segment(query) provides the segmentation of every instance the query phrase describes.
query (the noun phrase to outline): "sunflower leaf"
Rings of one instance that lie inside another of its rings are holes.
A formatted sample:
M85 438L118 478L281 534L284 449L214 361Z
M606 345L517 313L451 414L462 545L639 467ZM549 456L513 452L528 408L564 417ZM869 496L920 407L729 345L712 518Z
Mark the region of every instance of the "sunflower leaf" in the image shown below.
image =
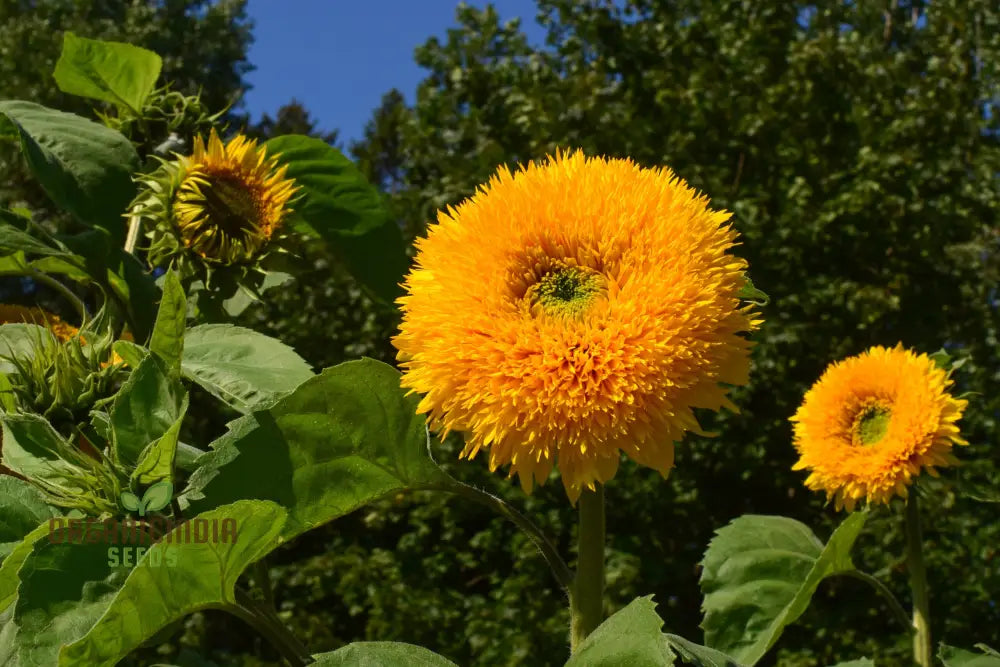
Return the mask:
M31 484L9 475L0 475L0 557L4 558L37 526L51 518L59 516L62 514L47 504L45 496Z
M400 642L354 642L334 651L313 655L315 667L352 667L356 665L365 665L369 667L394 667L405 664L409 667L455 667L455 663L423 647Z
M638 597L600 624L583 642L564 667L610 667L620 665L633 665L637 667L656 667L673 664L673 656L668 645L668 641L661 631L663 621L656 612L652 596Z
M252 330L228 324L207 324L188 329L185 334L181 366L182 374L234 409L245 414L269 404L292 391L314 375L309 365L292 349L278 340Z
M704 595L702 627L705 631L705 645L728 654L741 663L753 666L774 644L785 627L802 615L820 582L830 575L853 570L850 551L866 520L866 511L852 512L837 529L825 547L805 524L785 517L750 515L740 517L718 531L705 554L700 585Z
M149 348L151 352L160 356L173 374L179 372L183 347L187 310L185 294L176 271L168 270L165 275L160 302Z
M145 102L154 87L162 66L162 60L156 53L130 44L82 38L68 31L64 35L63 48L54 70L55 81L60 90L70 94L102 100L127 109L139 117Z
M128 467L138 467L136 474L143 477L140 483L152 483L162 473L166 458L172 459L170 441L176 446L177 428L186 411L188 399L185 391L178 378L171 375L162 360L158 356L150 354L132 372L114 399L110 414L112 433L112 447L117 461ZM166 451L159 451L156 447L163 447Z
M338 150L319 139L298 135L286 135L273 138L264 144L268 155L276 156L280 164L287 166L287 176L294 179L299 189L300 198L293 204L294 218L301 231L321 238L337 252L355 278L378 298L390 303L403 293L399 284L409 264L399 226L386 207L378 190L368 182L355 164Z
M976 653L943 644L939 646L938 657L946 667L1000 667L1000 653L983 644L975 645L982 653Z
M139 168L139 158L130 141L118 132L79 116L23 101L0 101L0 132L15 136L19 139L22 152L30 168L50 198L85 223L105 229L119 246L124 240L125 228L122 216L136 189L130 175Z
M119 590L103 606L101 615L67 640L59 655L58 665L113 666L162 628L200 609L236 604L235 587L238 579L250 564L261 559L281 543L280 535L286 516L284 509L271 502L242 501L196 516L193 520L217 527L217 535L205 540L162 540L148 549ZM227 524L236 529L227 531Z
M178 499L186 512L200 512L242 499L273 500L290 511L283 533L285 540L344 515L387 494L410 489L446 486L451 480L430 458L424 417L415 413L418 399L401 389L399 373L388 365L365 358L324 370L269 408L258 410L229 424L230 432L215 441L189 480L185 493Z

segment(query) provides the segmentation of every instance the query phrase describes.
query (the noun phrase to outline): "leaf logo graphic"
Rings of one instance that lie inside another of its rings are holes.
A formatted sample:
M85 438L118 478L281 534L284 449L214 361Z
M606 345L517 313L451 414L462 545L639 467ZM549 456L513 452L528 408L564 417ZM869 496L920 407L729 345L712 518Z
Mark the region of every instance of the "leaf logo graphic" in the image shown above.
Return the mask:
M122 507L130 511L137 511L140 517L144 517L149 512L159 511L168 505L172 497L173 486L170 481L165 480L149 486L141 499L131 492L125 491L120 495Z

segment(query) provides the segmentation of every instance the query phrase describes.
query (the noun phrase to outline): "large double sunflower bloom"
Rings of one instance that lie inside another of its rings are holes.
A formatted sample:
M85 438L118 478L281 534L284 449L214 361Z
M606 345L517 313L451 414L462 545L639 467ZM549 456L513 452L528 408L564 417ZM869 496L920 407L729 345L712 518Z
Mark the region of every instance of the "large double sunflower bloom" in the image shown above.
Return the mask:
M425 395L418 410L429 415L432 428L466 432L465 457L487 448L491 470L508 463L527 491L547 478L557 462L568 495L574 502L582 490L613 478L622 453L666 476L673 464L673 447L686 431L701 432L692 408L733 409L725 386L747 383L750 344L741 333L755 329L761 321L739 299L747 263L729 253L737 238L726 212L709 209L707 201L667 169L643 169L628 160L589 158L577 151L513 173L503 167L474 197L443 213L417 245L416 265L406 279L401 332L394 338L403 370L403 386Z

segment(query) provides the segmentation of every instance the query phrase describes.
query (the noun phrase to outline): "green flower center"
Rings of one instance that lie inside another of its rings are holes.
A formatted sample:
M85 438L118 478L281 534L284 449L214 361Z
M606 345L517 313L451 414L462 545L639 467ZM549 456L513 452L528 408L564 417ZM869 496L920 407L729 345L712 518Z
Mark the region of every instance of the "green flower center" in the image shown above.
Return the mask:
M864 446L870 446L879 442L886 435L892 413L887 408L877 405L873 405L864 408L855 419L854 429L854 438L857 443Z
M555 269L546 274L528 290L526 296L533 309L537 307L550 314L572 316L579 316L589 308L606 289L606 282L602 275L590 269L575 266Z

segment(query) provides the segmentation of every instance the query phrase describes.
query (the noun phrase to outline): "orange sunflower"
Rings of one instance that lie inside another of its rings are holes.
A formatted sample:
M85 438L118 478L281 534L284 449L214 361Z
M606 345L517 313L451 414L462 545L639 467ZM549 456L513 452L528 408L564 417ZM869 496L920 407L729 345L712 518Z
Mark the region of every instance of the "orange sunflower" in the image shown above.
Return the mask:
M960 436L957 424L968 401L953 398L947 391L952 382L929 356L904 349L901 344L893 349L875 346L863 354L832 364L806 394L802 405L793 417L795 446L801 458L792 469L810 471L805 485L812 490L822 490L835 501L837 509L853 510L857 501L864 499L871 503L886 503L895 495L906 497L908 484L923 471L936 476L935 468L958 463L951 452L953 445L967 444Z
M508 464L527 492L546 479L557 464L568 496L574 503L582 490L613 478L622 453L666 476L673 464L673 447L686 431L701 432L692 408L737 410L727 397L727 386L748 383L750 341L740 334L757 328L761 320L739 299L747 263L727 252L737 243L727 212L717 211L668 169L644 169L625 159L589 158L580 152L558 155L513 173L504 167L470 199L439 214L426 239L418 239L415 266L406 278L400 332L393 340L403 369L402 386L425 395L418 408L445 437L450 430L466 432L465 458L488 448L490 470Z
M79 332L78 328L67 323L53 313L38 307L28 307L12 304L0 304L0 324L23 323L39 325L49 329L58 340L62 342L68 341Z

